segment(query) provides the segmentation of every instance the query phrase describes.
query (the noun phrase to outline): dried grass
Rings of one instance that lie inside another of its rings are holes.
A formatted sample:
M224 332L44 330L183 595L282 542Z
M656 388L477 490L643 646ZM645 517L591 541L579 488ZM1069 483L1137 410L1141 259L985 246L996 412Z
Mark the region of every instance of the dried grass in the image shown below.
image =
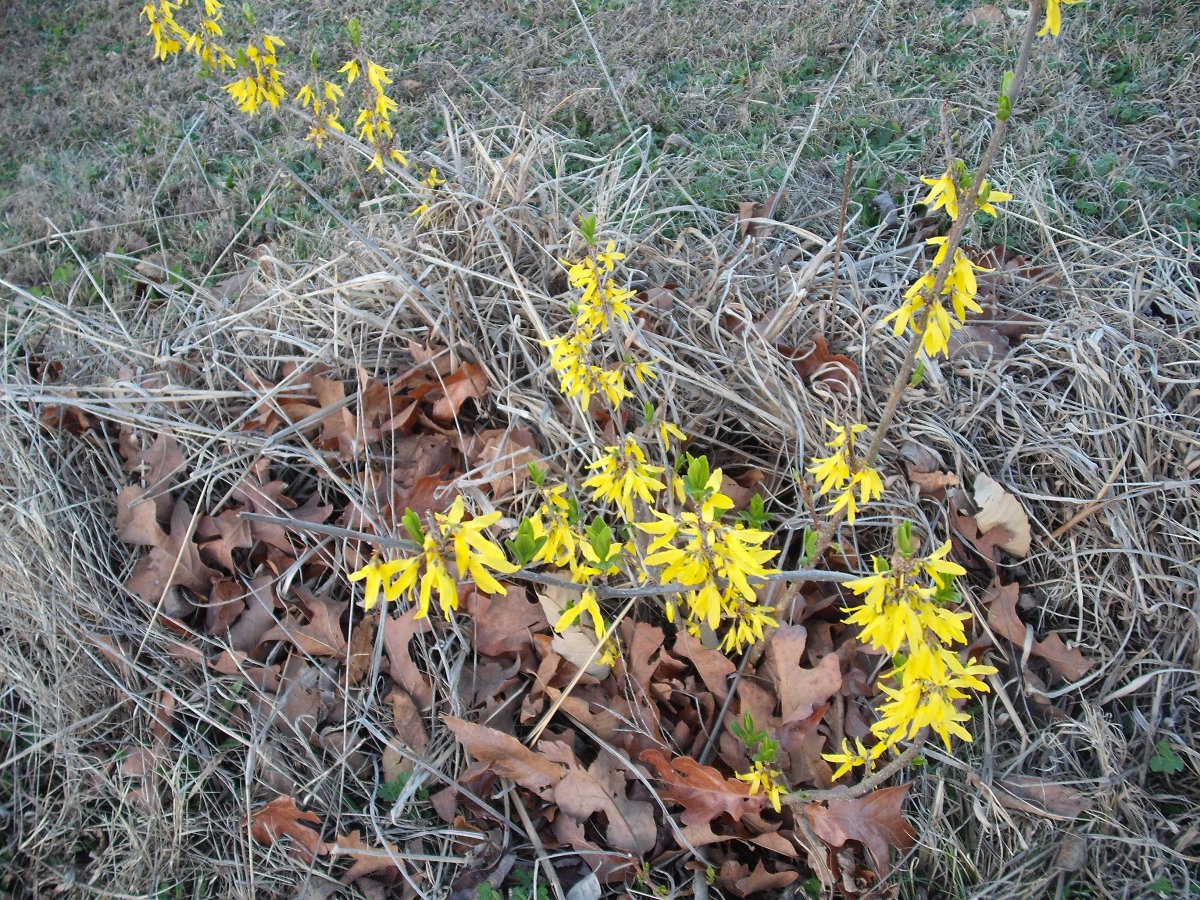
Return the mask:
M910 277L918 250L910 233L851 231L845 242L838 297L830 297L832 235L775 222L746 244L728 218L702 208L655 209L646 199L665 173L650 170L638 139L609 159L582 158L570 142L533 127L472 128L445 112L452 126L435 163L453 177L421 227L408 217L403 199L377 201L321 236L324 259L279 259L267 251L251 264L262 293L252 304L191 284L151 304L58 304L9 286L22 318L3 348L4 515L0 535L3 718L9 852L0 869L32 895L145 895L177 885L192 896L282 895L298 884L323 882L326 870L254 843L241 823L251 806L283 790L324 811L338 832L361 827L375 844L424 834L429 854L409 861L426 876L423 897L448 884L460 859L451 829L430 829L399 816L417 790L453 780L465 761L440 728L404 796L389 810L347 810L340 797L374 798L376 787L297 735L244 728L228 714L243 698L167 654L174 640L120 588L132 554L115 540L113 496L124 476L113 447L92 433L79 438L38 424L47 407L61 406L148 434L173 429L190 466L188 496L212 506L258 455L300 478L327 466L320 454L298 438L241 431L239 413L258 399L243 373L323 363L346 376L406 369L412 339L487 368L496 420L537 431L547 456L566 466L571 448L594 437L590 422L558 416L539 341L562 326L564 278L558 258L580 250L571 224L582 211L597 211L605 233L627 249L636 287L681 284L672 310L624 336L634 350L662 360L656 400L723 465L761 468L768 497L794 528L806 523L790 477L821 440L824 418L877 416L902 350L880 322ZM1065 883L1093 897L1134 897L1163 875L1181 896L1195 892L1200 796L1197 724L1199 505L1193 482L1200 459L1195 259L1153 230L1104 246L1041 225L1058 285L1017 279L1002 288L1002 309L1036 316L1035 334L1002 357L941 363L903 405L883 457L888 476L898 476L897 449L905 438L927 445L967 482L986 472L1019 497L1034 526L1034 552L1010 570L1036 602L1024 615L1039 639L1056 631L1099 664L1076 684L1036 684L1008 659L977 723L977 742L910 771L922 844L897 872L907 896L1049 897ZM122 799L130 786L110 757L150 732L163 690L179 699L164 805L151 814ZM791 311L781 338L796 346L818 332L861 367L861 397L814 391L750 324L781 308ZM887 546L896 517L910 517L933 536L949 531L943 506L918 500L903 477L890 478L888 500L839 537L863 555ZM1015 773L1070 785L1094 799L1094 811L1068 821L1007 810L992 785ZM443 708L460 713L455 687L473 664L468 644L451 634L425 658ZM368 744L388 739L381 706L361 697L348 716ZM1148 771L1155 744L1163 739L1180 749L1187 768L1170 779ZM497 799L515 845L529 847L515 793ZM40 384L27 377L33 357L63 362L59 384ZM1059 853L1076 837L1086 849L1082 866ZM341 560L337 542L313 537L313 551ZM1045 211L1029 200L1018 210L1039 224ZM1065 714L1047 721L1038 694Z

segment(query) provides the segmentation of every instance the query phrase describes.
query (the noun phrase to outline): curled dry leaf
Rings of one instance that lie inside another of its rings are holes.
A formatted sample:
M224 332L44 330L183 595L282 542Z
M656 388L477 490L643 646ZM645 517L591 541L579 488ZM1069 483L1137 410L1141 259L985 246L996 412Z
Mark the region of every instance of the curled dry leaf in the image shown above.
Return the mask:
M857 364L846 355L832 353L822 334L813 334L808 347L799 349L780 344L775 345L780 353L792 363L806 383L813 388L820 386L832 392L846 396L856 396L860 390L859 370Z
M443 424L450 424L456 419L463 404L469 399L481 400L485 396L488 384L486 372L479 365L472 363L465 363L443 380L441 388L443 396L435 402L430 414L434 420Z
M997 543L1001 548L1014 555L1022 557L1027 556L1030 548L1031 536L1029 519L1019 501L988 475L980 473L975 480L974 499L979 511L975 517L980 533L985 534L998 525L1009 533L1007 541Z
M360 878L383 873L399 873L401 863L399 847L395 844L385 844L384 849L373 847L361 839L361 830L355 830L346 835L338 835L332 848L335 855L348 856L355 861L350 869L342 876L343 883L349 884Z
M253 812L250 817L251 833L255 840L269 846L273 845L284 836L291 838L293 852L306 862L314 862L316 858L329 852L330 845L321 841L319 832L302 823L320 824L320 819L315 812L300 810L292 796L281 795Z

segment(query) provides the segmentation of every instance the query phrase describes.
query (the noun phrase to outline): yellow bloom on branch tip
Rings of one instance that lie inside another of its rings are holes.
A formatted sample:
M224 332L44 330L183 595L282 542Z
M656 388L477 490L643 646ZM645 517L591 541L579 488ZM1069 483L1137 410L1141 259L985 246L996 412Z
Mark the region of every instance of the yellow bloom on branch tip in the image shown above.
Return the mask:
M591 587L587 587L579 600L563 612L555 626L555 631L560 634L568 628L586 612L591 620L598 641L603 640L605 628L596 593Z
M878 757L882 755L887 745L881 741L869 749L865 747L860 739L855 738L853 750L848 740L843 737L841 753L823 753L822 758L828 762L840 764L831 777L831 781L836 781L856 767L862 765L872 770Z
M664 489L665 485L655 477L664 471L663 467L646 464L645 454L634 437L628 435L622 445L608 447L600 458L587 467L598 472L584 482L584 487L591 488L597 501L610 502L619 508L628 522L634 520L634 497L639 498L649 505L654 503L654 494Z
M499 510L463 523L465 508L460 494L445 515L436 514L435 519L443 538L452 542L454 551L456 567L461 577L471 576L480 590L490 594L506 594L506 588L494 578L489 569L502 574L510 574L519 570L519 566L508 561L500 547L494 543L483 533L502 517Z
M1061 26L1061 5L1073 5L1083 0L1047 0L1046 19L1041 29L1037 32L1037 36L1044 36L1048 33L1056 38L1060 34Z
M756 796L761 789L776 812L781 812L781 798L786 789L778 780L782 774L780 770L771 767L757 760L749 772L743 773L734 773L737 779L749 785L749 796Z
M940 208L944 208L952 220L957 220L959 213L957 186L949 170L937 179L922 177L922 181L931 187L930 192L918 202L928 207L930 214Z

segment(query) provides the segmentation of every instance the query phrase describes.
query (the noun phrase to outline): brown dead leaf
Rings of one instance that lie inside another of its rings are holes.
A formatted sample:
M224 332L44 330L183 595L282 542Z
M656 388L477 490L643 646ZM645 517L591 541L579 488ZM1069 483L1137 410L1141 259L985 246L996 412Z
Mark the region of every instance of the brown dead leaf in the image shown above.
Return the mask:
M196 536L200 544L200 553L204 559L221 567L231 573L236 571L236 564L233 558L234 551L248 549L254 546L249 521L241 517L240 510L228 509L216 516L206 516L201 519L196 530Z
M481 400L485 396L488 383L486 374L482 367L473 363L465 363L444 379L441 387L443 396L435 402L430 414L434 420L443 424L450 424L455 420L463 404L469 399Z
M754 870L735 881L731 888L740 896L748 897L764 891L777 891L796 881L800 876L798 871L793 868L777 872L769 872L760 859L756 864Z
M999 25L1004 25L1006 21L1005 13L999 8L993 5L983 5L967 11L963 17L963 24L967 27Z
M509 654L525 655L531 646L532 635L546 630L550 626L541 604L527 602L518 591L511 591L507 596L496 596L476 593L473 618L475 624L474 639L475 649L480 655L493 658Z
M529 478L528 464L539 461L540 457L534 436L527 429L514 429L505 431L497 430L481 432L480 437L485 438L485 443L476 463L481 469L481 476L490 478L489 485L493 498L500 499L517 493Z
M393 717L393 729L396 736L385 747L382 758L382 764L385 780L391 782L402 774L413 770L414 764L410 757L423 755L428 746L428 737L423 716L412 698L407 692L397 689L390 692L386 699L391 704ZM402 752L407 747L409 754Z
M557 748L566 751L561 761L567 765L567 770L553 790L553 798L562 813L582 823L595 813L602 813L607 820L606 834L609 846L643 855L653 849L656 843L657 831L652 805L648 802L630 799L626 793L626 773L616 768L608 754L602 753L584 770L566 745L559 742ZM552 757L552 751L548 748L545 754Z
M320 825L320 819L315 812L301 812L292 796L281 795L253 812L250 817L251 833L255 840L269 846L274 845L281 836L288 836L294 843L294 852L306 862L313 863L316 858L329 852L330 844L320 841L320 832L300 823L306 822Z
M681 629L677 634L673 649L674 654L691 662L695 668L705 686L719 702L723 702L728 693L729 679L737 669L734 663L717 649L703 647L699 640Z
M117 510L116 523L118 540L139 546L163 547L169 538L158 523L156 505L150 498L146 497L147 491L140 487L130 486L122 489L117 498Z
M976 478L974 489L974 500L979 510L975 517L977 527L982 535L997 527L1003 527L1011 537L998 545L1012 555L1023 557L1028 555L1031 541L1030 523L1026 512L1016 497L982 471Z
M1025 643L1026 627L1018 615L1017 606L1020 590L1016 583L997 587L989 587L981 600L988 610L988 625L994 631L1020 647ZM1068 649L1058 634L1052 634L1047 639L1033 642L1032 653L1045 661L1061 677L1069 681L1078 681L1093 667L1094 661L1087 659L1078 648Z
M394 873L400 871L400 851L396 844L386 844L384 849L374 848L361 839L361 830L355 830L346 835L337 835L332 850L336 856L348 856L355 861L341 879L344 884L350 884L358 879L380 873Z
M374 657L374 647L379 617L377 611L364 617L352 626L349 647L349 657L347 665L347 680L350 685L357 685L369 671Z
M261 641L274 640L290 642L309 655L315 657L342 657L348 647L340 623L340 617L349 605L345 602L336 602L314 596L307 589L297 586L294 590L300 606L308 617L308 621L303 624L290 612L283 621L262 635Z
M902 807L909 788L908 784L878 789L863 797L844 801L830 801L827 806L812 802L802 810L815 833L831 847L840 848L849 840L858 841L864 845L874 861L876 870L880 877L886 876L889 868L889 849L894 847L902 853L912 848L916 837L915 831L903 815Z
M744 815L760 812L765 804L763 795L749 796L748 785L735 779L726 779L714 768L701 765L689 757L678 757L668 761L658 749L649 749L642 752L639 759L653 767L657 775L657 787L662 797L685 807L680 819L685 826L708 823L725 812L737 821Z
M451 716L441 716L443 720L470 755L500 776L511 780L548 800L553 797L553 788L563 779L563 768L548 759L544 754L535 752L526 747L513 736Z
M1056 819L1074 819L1095 807L1094 801L1077 789L1051 781L1031 776L1013 775L996 779L992 784L996 798L1006 808L1023 813ZM976 775L972 783L981 783Z
M777 687L781 711L781 724L786 725L809 719L818 708L825 706L840 689L842 682L839 659L836 654L827 654L815 668L802 668L801 661L807 641L807 628L799 625L782 625L770 635L766 652L766 667Z
M267 632L277 624L273 610L279 605L274 577L267 574L259 574L251 579L242 598L245 604L245 610L229 629L229 638L231 646L236 650L251 652L257 648Z
M832 353L823 335L814 334L807 348L797 349L781 344L775 345L780 353L792 363L806 383L811 387L822 386L829 391L847 396L856 396L860 388L859 371L856 363L845 355Z
M177 617L184 611L190 610L190 605L181 605L180 598L167 598L168 590L180 585L201 596L207 596L212 583L220 575L201 561L198 548L189 535L193 516L191 510L183 500L177 500L172 511L169 536L163 532L159 543L151 548L150 553L139 561L125 583L127 589L148 603L156 606L162 601L165 615ZM128 523L128 529L139 530L145 525L144 513L134 513L143 517L138 524ZM128 496L128 488L121 496Z
M416 665L411 654L410 643L414 635L427 633L432 627L428 617L419 620L415 618L419 608L414 607L398 617L385 615L382 620L384 633L384 649L389 661L389 670L392 680L409 693L421 709L428 709L433 703L432 687L429 681Z

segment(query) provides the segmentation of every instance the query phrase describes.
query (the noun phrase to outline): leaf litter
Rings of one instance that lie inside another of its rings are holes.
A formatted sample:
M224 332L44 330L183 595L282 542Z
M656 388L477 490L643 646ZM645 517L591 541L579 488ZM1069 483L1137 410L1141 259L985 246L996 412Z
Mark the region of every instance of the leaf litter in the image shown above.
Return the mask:
M785 773L794 788L825 789L830 773L819 752L865 732L874 659L836 622L837 591L808 585L790 598L766 654L740 672L704 640L641 621L620 623L626 654L606 672L577 677L582 660L555 640L541 590L511 585L508 598L473 595L457 624L413 619L411 609L364 616L341 581L347 565L370 557L371 542L308 526L333 526L393 540L400 511L445 509L459 491L481 502L528 498L524 462L560 453L574 437L545 430L539 399L514 388L524 373L515 361L534 345L518 334L511 357L475 360L468 343L428 329L413 354L408 325L383 355L328 363L296 362L274 345L220 353L231 395L240 390L241 405L221 411L221 434L205 430L215 407L190 408L160 391L200 372L182 357L173 373L147 373L135 382L167 413L134 426L92 399L79 377L42 408L56 428L114 450L115 535L134 562L121 577L182 683L203 684L215 700L196 718L194 694L152 692L160 715L152 746L135 745L114 769L136 787L138 806L160 803L168 786L155 775L157 762L176 753L180 723L199 721L212 732L213 767L243 772L224 758L253 761L253 806L247 821L254 841L303 867L319 866L360 889L416 896L413 885L448 884L481 860L504 860L515 841L524 867L550 867L573 884L604 883L619 892L646 865L665 872L685 858L703 866L732 895L782 891L795 881L800 858L842 892L885 890L886 875L914 843L904 798L927 788L922 779L851 800L820 801L776 814L731 775L747 766L746 751L719 721L726 699L729 721L749 713L786 743ZM1035 620L1018 598L1046 567L1070 583L1047 559L1043 523L1071 520L1072 512L1043 498L1065 496L1082 480L1088 503L1109 473L1092 460L1116 460L1105 433L1056 432L1095 450L1058 453L1044 434L1027 446L1015 438L1007 409L969 442L975 422L910 411L903 424L934 456L901 454L923 508L954 523L957 555L994 586L979 598L1013 677L1082 680L1105 660L1094 644L1085 655L1066 628L1071 602L1062 596ZM692 380L680 379L673 399L727 443L744 448L769 493L785 494L789 421L813 440L829 403L870 393L854 327L829 315L818 329L799 322L751 353L755 326L785 307L774 291L771 246L783 229L746 228L756 247L732 287L731 320L703 318L687 288L669 280L672 305L647 312L646 340L671 339ZM989 781L988 797L1014 817L1085 819L1092 804L1058 781L1009 773ZM1098 392L1073 366L1092 346L1069 331L1014 316L996 332ZM992 384L998 368L1007 372L1006 397L1056 412L1000 358L964 355L954 361L957 384ZM92 641L106 660L141 678L137 631ZM1046 485L1031 484L1004 459L1034 444L1047 460ZM1001 473L1014 490L965 496L958 478L965 471ZM1044 286L1049 281L1013 262L1003 279ZM426 250L469 267L475 247ZM559 711L532 746L528 730L555 703ZM378 311L380 298L348 289L357 309ZM1100 368L1120 356L1107 346L1092 363ZM345 325L347 345L374 333ZM844 547L848 564L873 548ZM1026 528L1009 500L1021 496ZM1146 556L1150 580L1165 577ZM398 801L379 801L381 782Z

